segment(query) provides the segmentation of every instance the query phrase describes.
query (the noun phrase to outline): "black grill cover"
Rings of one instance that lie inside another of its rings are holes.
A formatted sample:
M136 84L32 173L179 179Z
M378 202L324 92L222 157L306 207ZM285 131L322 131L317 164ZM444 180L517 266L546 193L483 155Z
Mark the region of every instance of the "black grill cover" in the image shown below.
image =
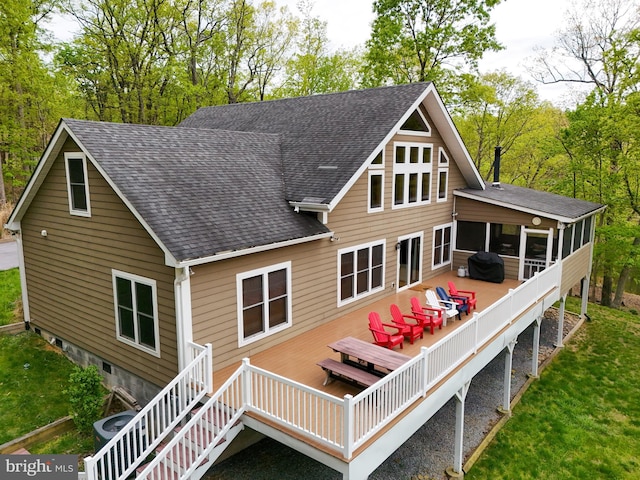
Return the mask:
M496 283L502 283L504 279L504 261L498 254L490 252L478 252L468 258L469 278Z

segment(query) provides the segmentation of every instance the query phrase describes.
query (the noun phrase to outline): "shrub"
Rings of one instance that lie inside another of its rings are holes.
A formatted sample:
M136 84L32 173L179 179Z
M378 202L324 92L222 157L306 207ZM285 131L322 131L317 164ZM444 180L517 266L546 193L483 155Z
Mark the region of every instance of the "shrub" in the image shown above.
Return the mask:
M104 389L102 385L102 379L96 366L92 365L85 368L76 366L69 378L69 388L64 392L69 395L71 412L75 425L80 432L87 433L92 433L93 423L101 418L103 406L103 397Z

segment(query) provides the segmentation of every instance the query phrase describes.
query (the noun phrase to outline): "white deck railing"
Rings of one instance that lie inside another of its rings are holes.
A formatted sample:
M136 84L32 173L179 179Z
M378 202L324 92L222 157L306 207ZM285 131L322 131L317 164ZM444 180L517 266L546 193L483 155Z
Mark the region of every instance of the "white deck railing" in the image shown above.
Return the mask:
M533 305L540 301L552 288L559 285L561 266L559 262L541 272L506 295L434 345L422 349L421 353L356 396L337 397L251 365L247 358L241 366L172 439L137 478L142 479L166 478L187 479L202 463L244 412L253 412L341 454L348 460L352 458L354 451L388 425L416 400L427 395L429 390ZM177 410L189 412L204 393L203 385L210 389L211 376L202 379L203 372L210 372L210 345L161 393L161 400L147 406L126 431L122 431L98 454L84 460L89 479L107 478L111 480L125 478L135 469L136 458L145 458L177 423ZM146 429L146 442L140 445L135 436L140 428ZM187 437L209 439L201 447ZM196 386L197 395L181 396ZM128 465L121 473L115 471L115 465ZM180 460L188 459L185 466L178 467ZM209 366L200 363L208 356Z
M84 459L87 480L109 479L114 480L126 479L139 465L189 413L207 393L212 392L212 377L211 372L212 358L211 345L202 346L188 343L191 350L190 357L194 359L149 403L95 455Z

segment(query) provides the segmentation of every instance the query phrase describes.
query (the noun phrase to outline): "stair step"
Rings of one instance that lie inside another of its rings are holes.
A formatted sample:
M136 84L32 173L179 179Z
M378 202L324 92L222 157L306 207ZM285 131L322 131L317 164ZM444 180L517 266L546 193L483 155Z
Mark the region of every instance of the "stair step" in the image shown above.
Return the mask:
M169 468L162 463L160 463L153 468L150 475L152 479L159 480L179 480L180 476L179 472L171 472ZM138 478L138 475L146 468L147 464L141 464L136 470L136 478Z
M207 420L217 427L224 427L229 421L234 414L226 407L219 407L215 409L208 409L206 416ZM204 407L197 407L192 410L192 414L196 414Z
M215 434L217 434L218 429L214 427L216 432L203 428L198 428L198 426L192 426L190 430L184 434L183 438L187 441L192 442L200 447L205 448L213 441ZM181 431L184 427L179 426L174 429L176 433ZM218 441L218 445L223 443L227 440L223 437Z

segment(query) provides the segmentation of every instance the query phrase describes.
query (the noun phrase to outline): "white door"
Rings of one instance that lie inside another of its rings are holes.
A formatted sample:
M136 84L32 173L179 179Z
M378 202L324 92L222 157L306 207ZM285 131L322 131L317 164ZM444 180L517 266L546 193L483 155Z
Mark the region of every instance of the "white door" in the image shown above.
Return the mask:
M539 230L523 228L521 232L519 272L519 280L526 280L532 277L536 273L545 269L550 265L553 245L553 229L545 230Z

